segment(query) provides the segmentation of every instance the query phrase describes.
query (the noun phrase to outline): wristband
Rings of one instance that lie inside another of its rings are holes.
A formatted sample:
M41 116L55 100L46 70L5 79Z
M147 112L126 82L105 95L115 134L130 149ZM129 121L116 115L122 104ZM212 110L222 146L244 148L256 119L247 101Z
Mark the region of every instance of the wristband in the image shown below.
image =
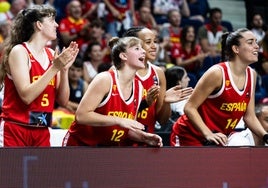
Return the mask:
M263 137L263 141L267 144L268 144L268 134L265 134Z

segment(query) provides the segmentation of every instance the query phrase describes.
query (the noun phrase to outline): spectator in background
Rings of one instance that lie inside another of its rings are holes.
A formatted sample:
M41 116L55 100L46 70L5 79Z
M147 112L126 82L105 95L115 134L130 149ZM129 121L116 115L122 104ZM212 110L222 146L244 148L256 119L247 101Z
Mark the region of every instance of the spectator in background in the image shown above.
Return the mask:
M103 61L103 62L111 64L110 50L108 47L107 43L108 39L109 41L110 35L105 33L105 26L102 20L98 19L94 19L90 24L90 31L89 41L85 44L83 45L81 50L80 53L81 57L83 57L86 49L87 49L88 45L89 45L92 43L98 42L101 46L101 57Z
M178 54L174 57L175 59L175 63L176 65L184 67L186 70L191 79L190 87L194 87L198 79L202 76L205 71L213 65L213 62L210 56L209 57L209 52L205 53L204 54L201 48L201 47L197 42L195 35L194 27L192 26L184 26L181 32L180 43L181 43L179 47L178 48Z
M173 9L168 12L168 20L170 24L171 25L164 26L160 32L159 35L162 40L162 48L164 48L166 50L171 62L174 64L174 59L177 55L179 53L178 48L180 47L181 43L180 39L181 35L181 29L182 31L181 22L181 15L179 11L175 9Z
M11 24L12 24L10 20L6 19L2 19L4 20L0 20L0 58L1 60L2 52L2 51L4 47L5 41L7 38L11 30Z
M53 1L53 7L55 7L57 13L56 18L56 22L59 23L60 23L60 22L62 19L67 17L68 16L67 13L66 8L67 10L67 5L73 0L50 0Z
M6 12L0 13L0 20L8 20L12 21L16 16L19 12L19 11L24 9L28 7L26 0L12 0L10 4L10 9Z
M165 24L169 22L168 17L168 13L169 11L174 9L178 11L181 15L181 24L182 26L187 25L192 25L194 26L196 31L197 31L199 27L203 25L203 20L201 21L199 17L195 15L191 17L191 13L188 4L187 0L155 0L153 4L153 14L155 18L157 23L161 25Z
M87 89L88 85L88 83L82 78L83 72L83 60L77 57L75 61L69 69L68 73L68 77L69 83L70 93L69 100L66 106L66 109L70 112L74 114L75 113L80 102Z
M83 64L83 76L84 80L88 83L90 83L94 77L98 74L98 69L99 67L103 62L101 47L101 45L97 42L91 42L85 52L83 59L84 63Z
M114 0L103 0L107 9L108 13L105 17L105 20L107 25L106 32L108 32L112 37L117 36L121 36L124 31L131 27L133 24L137 22L135 16L135 7L134 0L126 0L122 1Z
M187 0L190 11L190 15L192 16L196 16L198 20L199 19L204 24L207 19L207 14L209 13L210 7L208 0Z
M82 17L88 19L89 22L92 22L90 21L98 18L97 13L97 8L100 1L100 0L96 1L98 2L93 3L92 1L88 0L79 0L80 4L81 2L82 13Z
M185 0L177 0L179 1L173 0L155 0L153 4L153 13L158 24L161 24L168 23L168 18L167 20L168 13L169 11L174 9L178 11L181 15L183 17L188 17L190 16L190 12L187 1Z
M171 132L173 124L177 121L178 117L179 117L184 114L183 110L186 103L193 90L192 88L188 86L190 79L187 74L186 70L182 67L176 65L166 69L165 74L165 75L167 82L167 90L175 86L179 85L181 88L182 96L181 101L171 103L171 115L168 122L164 125L161 125L161 129L157 131Z
M146 27L150 29L153 29L158 30L158 26L155 20L153 15L152 15L150 7L143 5L139 6L141 7L137 7L137 11L135 11L136 23L133 23L133 26L142 26Z
M157 135L141 131L144 130L144 125L136 121L136 118L139 106L142 99L142 92L143 88L140 82L135 77L137 69L138 70L145 67L144 61L145 57L145 52L141 45L142 42L137 37L126 37L120 39L117 37L110 40L109 45L112 50L112 58L115 68L97 75L90 84L78 107L75 120L68 131L63 141L63 146L96 146L100 147L107 146L124 146L126 138L135 141L142 142L152 146L162 146L162 139Z
M222 19L222 12L220 8L212 8L210 11L209 16L209 20L206 24L199 28L198 33L198 40L204 53L209 53L209 56L213 58L213 63L215 64L221 61L221 38L222 34L228 31L228 29L221 25Z
M268 97L268 31L266 31L266 32L261 42L260 42L262 49L262 51L259 51L259 55L258 62L254 63L252 67L255 69L258 75L258 80L256 87L256 91L259 91L258 95L255 97L257 98L256 102L260 102L258 101L262 99Z
M259 46L264 37L265 35L266 30L267 32L267 27L263 19L262 15L258 13L254 13L252 17L252 22L251 20L250 28L249 28L255 35L259 44ZM262 52L262 48L260 45L260 52Z
M72 0L67 6L67 16L60 21L59 27L60 43L60 47L66 46L70 44L71 41L76 41L79 47L80 50L82 46L82 45L86 43L89 38L89 24L88 20L82 17L82 13L81 4L78 0Z
M40 5L45 4L53 6L53 1L55 0L27 0L28 7L30 7L34 5Z

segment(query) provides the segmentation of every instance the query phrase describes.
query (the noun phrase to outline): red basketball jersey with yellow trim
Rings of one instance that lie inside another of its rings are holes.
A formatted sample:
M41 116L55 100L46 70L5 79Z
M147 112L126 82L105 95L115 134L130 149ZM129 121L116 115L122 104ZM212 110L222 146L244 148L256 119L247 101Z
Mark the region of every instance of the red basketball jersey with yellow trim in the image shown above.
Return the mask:
M231 71L227 63L221 63L220 65L224 74L223 81L224 84L219 93L209 97L199 108L199 112L204 121L211 130L217 132L221 132L227 135L231 133L238 123L239 121L244 115L247 109L248 104L252 96L253 86L253 75L252 71L250 67L247 68L246 73L246 79L245 86L243 90L239 90L236 86L231 76Z
M209 96L199 108L198 110L204 122L207 126L212 132L220 132L226 135L228 135L234 130L237 125L239 121L244 115L247 109L248 104L252 96L253 90L253 82L254 76L252 68L248 67L246 70L246 77L245 86L243 90L239 90L234 83L233 79L231 76L231 71L227 62L226 62L215 65L221 68L223 75L223 84L220 90L215 94ZM192 126L189 120L186 115L182 115L178 120L173 127L173 132L176 132L179 136L186 137L190 137L198 139L201 143L204 139L200 133Z
M40 123L46 126L50 126L52 118L52 112L54 108L54 104L56 92L56 76L51 80L45 89L31 104L27 105L23 102L18 94L11 76L7 74L5 78L4 96L1 117L5 119L20 123L27 124L35 124ZM32 83L39 79L47 70L52 64L51 62L53 58L52 54L49 49L46 48L46 52L48 56L50 63L47 69L43 69L39 62L35 59L27 47L25 43L22 44L26 49L28 53L30 62L30 69L29 74L31 83ZM37 122L41 114L42 116L42 122ZM16 62L19 63L26 63L24 62Z
M138 113L137 120L138 121L147 127L147 132L154 133L155 126L156 120L156 102L154 102L150 107L146 108L145 109ZM144 89L143 94L143 99L145 99L147 95L147 91L155 84L158 85L159 83L159 79L156 71L153 66L149 61L148 63L148 71L146 75L142 77L137 74L136 73L136 77L140 80L142 84Z
M128 134L128 129L123 128L118 125L110 126L103 126L99 127L88 125L83 125L73 122L69 130L69 137L65 145L77 145L100 146L120 146L125 145L125 140ZM140 82L136 78L133 84L133 90L132 95L129 100L125 101L118 82L116 74L116 70L111 70L107 73L111 75L111 88L108 95L102 103L98 107L95 111L98 113L110 116L114 116L123 118L134 119L136 118L137 113L142 96L142 86Z

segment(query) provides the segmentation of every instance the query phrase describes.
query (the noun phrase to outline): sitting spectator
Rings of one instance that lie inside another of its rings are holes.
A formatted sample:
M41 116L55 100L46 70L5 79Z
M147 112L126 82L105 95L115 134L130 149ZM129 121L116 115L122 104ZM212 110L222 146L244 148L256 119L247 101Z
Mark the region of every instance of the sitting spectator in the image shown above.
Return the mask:
M172 128L173 125L176 121L184 112L183 113L184 106L187 101L193 90L192 88L188 86L190 79L187 74L186 70L182 67L178 66L175 65L170 68L166 69L165 74L165 75L167 82L167 90L177 85L180 85L182 90L181 89L182 95L181 100L177 102L171 103L171 115L167 123L158 130L158 131L171 132Z
M99 66L103 63L101 53L102 53L101 49L101 45L97 42L94 42L90 44L85 52L83 59L84 63L83 64L83 76L84 80L88 83L90 83L94 77L98 74L98 70Z
M173 9L169 11L168 14L169 25L163 27L159 34L159 37L164 40L163 41L162 43L164 44L163 47L166 51L167 50L169 57L170 55L171 60L175 58L178 53L178 49L180 45L180 38L182 27L180 26L181 20L181 15L179 11L175 9Z
M251 30L255 35L259 44L261 44L261 42L263 39L265 35L266 30L267 32L267 27L263 19L263 17L260 13L257 13L253 14L253 15L250 27ZM260 48L260 52L262 52L262 48Z
M16 17L19 12L19 11L24 9L28 7L26 0L12 0L10 4L10 9L6 12L4 12L0 13L0 20L10 20L10 21L14 19Z
M221 59L221 38L222 34L228 31L228 29L221 25L222 19L222 12L220 8L213 8L210 10L209 17L209 21L203 26L199 28L198 35L198 39L204 53L209 53L209 55L213 58L214 64L218 63Z
M82 59L78 58L77 57L75 61L69 69L68 73L69 85L70 89L70 93L69 100L66 107L71 113L75 113L80 102L86 90L88 85L86 81L84 81L82 77L83 71L83 63Z
M97 18L97 11L98 3L100 2L94 3L92 1L86 0L79 0L80 4L81 2L82 13L82 17L88 19L89 23L92 19L93 20Z
M85 44L83 46L80 52L81 57L83 57L85 52L85 51L90 43L93 43L98 42L101 46L101 55L103 62L108 63L112 62L111 61L110 54L110 50L107 45L107 41L109 40L110 36L105 33L105 26L102 20L98 19L94 19L90 24L90 34L89 41Z
M108 12L108 13L105 18L105 20L107 23L107 31L112 37L117 36L121 36L123 32L132 26L133 22L135 23L136 22L134 0L126 0L122 1L112 0L103 0L106 6L105 6ZM132 15L132 19L131 17L130 15Z
M136 19L136 23L133 23L133 26L142 26L146 27L150 29L153 29L158 30L158 26L151 12L151 11L150 7L143 5L139 7L138 8L136 12L135 11Z
M62 19L67 17L66 11L67 5L73 0L50 0L54 2L52 2L53 8L54 6L57 12L56 19L57 24L58 22L59 24Z
M1 57L2 51L4 47L4 43L9 34L11 30L11 21L6 19L2 20L0 20L0 59Z
M79 47L80 50L82 46L82 45L86 43L88 39L89 35L89 24L88 20L82 17L82 12L81 3L77 0L72 0L67 6L67 16L60 21L59 28L59 33L62 44L61 42L59 47L68 46L71 41L76 41Z
M213 65L213 63L211 57L209 56L209 52L205 53L203 53L203 52L200 45L196 43L195 31L193 26L186 26L182 29L181 34L181 44L178 48L178 53L175 57L175 63L176 65L184 67L189 75L191 75L191 82L190 87L194 87L197 81L208 68Z
M190 15L193 17L195 17L201 21L203 24L206 21L208 12L209 12L210 8L210 6L208 0L187 0L190 11Z
M55 0L27 0L28 7L30 7L34 5L38 5L47 4L53 6L53 1Z
M263 38L260 43L260 47L262 48L262 51L259 51L259 56L258 61L253 64L252 67L256 70L258 78L256 85L256 88L255 101L258 102L263 98L264 98L268 97L268 32L266 32Z
M153 4L153 14L155 17L157 24L164 25L162 24L168 23L168 21L167 17L169 11L173 9L178 10L181 15L182 19L181 21L182 25L192 25L194 26L196 30L201 26L203 25L203 22L196 16L191 16L191 15L187 0L155 0Z

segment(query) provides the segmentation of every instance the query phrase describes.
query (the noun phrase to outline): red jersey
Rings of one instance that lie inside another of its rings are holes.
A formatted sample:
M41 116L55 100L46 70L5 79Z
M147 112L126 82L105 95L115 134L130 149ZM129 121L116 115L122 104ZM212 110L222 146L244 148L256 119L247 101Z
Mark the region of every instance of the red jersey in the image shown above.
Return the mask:
M7 74L5 78L4 96L1 117L6 121L11 121L20 124L36 125L49 126L51 125L52 117L52 112L54 108L54 104L56 92L56 76L52 79L45 89L31 104L27 105L22 101L16 89L13 81L11 75ZM30 59L30 69L29 73L31 82L32 83L39 79L47 70L52 64L51 62L53 57L52 54L48 48L46 48L46 52L49 58L50 63L48 67L45 71L40 64L33 56L27 47L25 43L21 44L26 48Z
M223 33L227 31L226 28L225 28L222 26L221 25L217 26L216 31L216 33L213 33L213 26L209 23L204 25L206 26L205 27L207 31L207 36L209 43L209 44L213 44L215 45L220 43L221 41L221 37Z
M181 45L178 48L178 52L175 56L174 54L174 58L180 57L184 61L192 58L193 57L194 57L200 54L201 52L201 46L197 44L194 49L193 51L192 49L190 53L189 53L184 49L183 49ZM187 72L195 72L198 67L199 69L199 62L194 62L196 63L193 63L189 65L185 65L184 68L185 68Z
M151 106L142 110L142 111L138 113L137 121L138 121L147 127L147 132L152 133L154 133L155 126L156 120L156 102L154 102ZM143 99L145 99L147 95L147 91L154 85L156 84L157 86L159 83L159 79L156 71L152 64L149 61L148 63L148 71L146 75L142 77L137 74L136 75L136 76L142 83L144 90L143 95Z
M177 58L175 57L179 55L179 48L181 45L181 28L178 28L178 30L174 30L172 26L169 27L170 43L172 43L172 46L170 50L171 56L173 58Z
M125 15L128 10L130 10L130 1L128 0L110 0L111 5L117 10L119 11L121 16L120 15L119 21L121 21L125 19L126 15ZM109 23L110 22L116 21L116 20L109 9L107 9L108 11L108 15L107 13L106 19Z
M83 18L79 19L80 20L75 20L71 17L70 16L66 18L64 18L62 19L59 25L59 33L66 32L67 32L71 35L75 35L79 33L88 22L87 19ZM83 37L78 37L76 40L77 43L80 49L85 42L86 44L86 40Z
M135 16L137 20L137 25L132 25L135 26L143 26L149 29L153 29L153 23L151 21L145 22L147 23L141 22L140 18L141 20L139 11L136 11L135 14Z
M249 102L252 96L253 90L253 82L254 76L252 68L248 67L246 71L246 77L245 86L243 90L239 90L234 83L233 79L231 75L231 71L227 62L223 63L214 66L218 66L221 68L223 75L223 83L221 88L216 94L210 95L198 109L198 113L199 112L204 122L207 126L212 132L220 132L228 136L234 130L238 123L241 118L245 115L247 108ZM185 146L200 146L205 139L191 124L186 115L182 115L176 122L173 127L171 139L171 144L174 145L176 135L178 136L180 141L180 145Z
M97 127L95 126L78 124L77 122L73 122L64 140L63 145L71 146L75 145L86 146L120 146L125 145L125 141L128 137L128 129L120 127L119 125L107 126ZM136 78L133 84L133 90L132 95L129 100L125 101L122 95L122 92L119 86L119 82L117 79L117 74L115 70L112 70L107 73L111 75L111 87L108 95L100 105L96 108L95 112L105 115L131 119L135 119L136 117L139 106L142 96L142 86L140 82Z

